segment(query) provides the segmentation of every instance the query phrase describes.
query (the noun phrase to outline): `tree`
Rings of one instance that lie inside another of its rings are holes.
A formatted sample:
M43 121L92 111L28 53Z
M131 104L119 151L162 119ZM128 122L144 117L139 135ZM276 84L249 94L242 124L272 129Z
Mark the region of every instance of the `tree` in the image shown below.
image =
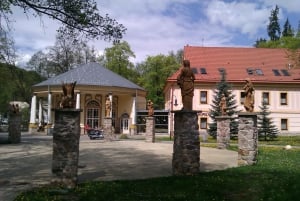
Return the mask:
M238 124L235 117L238 111L237 110L237 105L236 101L235 96L236 95L232 94L231 87L226 80L226 74L225 70L221 72L221 79L219 83L218 82L216 88L214 91L213 99L209 113L210 118L211 117L212 121L213 122L209 124L208 134L215 138L216 138L217 134L217 123L216 118L217 116L221 116L221 112L220 103L222 95L224 94L226 99L227 115L231 117L230 128L230 136L233 137L238 133Z
M13 13L11 7L16 6L22 8L24 11L24 13L31 14L36 17L40 17L45 15L59 22L63 25L59 31L68 34L76 32L77 34L82 35L89 38L101 38L108 41L112 40L120 40L125 32L126 30L122 24L118 24L115 20L111 18L107 15L103 16L100 15L95 0L74 0L70 1L54 0L49 1L25 0L1 0L0 7L0 18L1 16L5 19L9 19L9 15Z
M155 109L164 109L164 99L163 88L165 84L166 79L177 70L179 69L180 65L177 61L176 57L171 53L167 56L161 54L156 56L147 56L146 61L137 65L137 70L139 73L139 79L138 83L145 88L148 93L147 95L147 99L152 101Z
M51 77L65 72L73 68L77 64L88 63L96 60L96 57L94 49L89 47L86 41L82 40L78 40L75 35L66 35L59 32L56 37L56 41L54 46L48 47L45 51L46 53L39 51L32 56L30 60L27 64L27 68L34 70L44 77Z
M278 15L279 13L279 7L276 5L275 9L271 11L271 16L269 18L269 23L267 27L268 34L270 38L271 41L275 41L279 39L280 37L281 32L280 31L280 27Z
M105 67L122 76L134 82L138 81L137 80L137 74L135 70L134 65L130 60L130 58L135 58L135 54L134 53L131 49L129 44L125 41L117 43L116 43L110 48L106 48L104 51L104 63Z
M258 48L259 47L263 44L267 42L268 41L264 38L261 38L257 39L254 45L254 47Z
M282 37L293 37L294 35L294 34L293 30L289 22L288 17L284 25L282 33Z
M277 137L279 131L273 123L272 119L268 116L272 113L269 112L269 109L266 102L264 100L262 103L262 106L259 106L259 107L261 111L259 116L258 117L258 123L257 121L258 127L258 133L259 137L263 137L265 141L270 140L272 140Z
M33 71L27 71L23 69L18 68L13 65L8 64L4 63L0 63L0 113L6 113L8 108L7 105L9 102L14 100L19 101L24 101L30 103L31 99L32 92L31 89L32 85L42 81L44 79L35 72Z

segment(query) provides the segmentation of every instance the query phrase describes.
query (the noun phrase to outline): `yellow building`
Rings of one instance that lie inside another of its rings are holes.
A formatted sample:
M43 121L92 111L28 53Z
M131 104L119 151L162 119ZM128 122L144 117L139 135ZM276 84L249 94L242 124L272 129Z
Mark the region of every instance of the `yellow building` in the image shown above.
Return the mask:
M82 110L80 118L81 133L84 133L85 126L88 126L92 128L101 128L103 125L103 120L105 116L105 102L107 98L110 100L112 108L110 116L112 119L113 126L116 133L132 134L135 133L136 121L136 116L137 110L145 109L146 105L146 91L141 87L130 81L111 71L97 63L89 63L87 64L79 65L75 68L69 71L37 84L33 86L33 94L31 104L31 110L29 130L32 133L37 131L39 124L43 123L46 124L46 131L48 135L53 126L54 118L54 113L53 109L59 108L59 103L63 94L62 89L62 83L67 83L76 82L75 90L76 102L76 108Z

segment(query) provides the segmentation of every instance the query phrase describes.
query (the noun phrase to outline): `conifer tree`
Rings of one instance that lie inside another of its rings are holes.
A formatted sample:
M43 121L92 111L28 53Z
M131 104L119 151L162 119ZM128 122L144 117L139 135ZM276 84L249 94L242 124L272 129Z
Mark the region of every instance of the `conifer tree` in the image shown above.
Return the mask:
M217 85L215 90L214 91L213 99L209 113L210 118L211 117L212 121L213 122L209 124L208 134L215 138L216 138L217 134L217 125L216 118L217 116L221 116L221 112L220 103L222 95L224 94L226 99L227 115L231 117L230 128L230 136L233 137L237 135L238 131L238 123L236 120L237 106L235 96L232 92L231 90L231 86L229 84L226 80L226 75L225 68L221 73L221 79L219 83Z
M279 17L278 19L279 11L279 7L276 5L275 9L271 11L271 16L269 18L269 23L267 28L268 34L270 38L271 41L276 41L280 39L281 29L280 31Z
M272 119L269 117L270 113L269 109L265 101L263 101L262 104L262 106L259 106L259 107L261 111L260 114L262 114L258 116L258 120L257 125L258 123L258 133L259 137L264 139L265 141L270 140L272 140L277 137L279 131L273 123Z
M294 36L294 32L292 28L290 23L289 22L288 17L285 23L283 28L282 35L284 37L292 37Z

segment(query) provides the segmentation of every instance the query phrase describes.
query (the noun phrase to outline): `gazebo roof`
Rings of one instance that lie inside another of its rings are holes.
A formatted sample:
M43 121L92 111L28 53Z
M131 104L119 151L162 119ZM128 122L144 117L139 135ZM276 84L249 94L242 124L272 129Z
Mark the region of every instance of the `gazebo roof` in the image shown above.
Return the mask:
M61 85L63 81L64 83L77 82L76 86L77 85L101 86L112 87L119 87L132 89L145 90L141 87L121 76L113 72L99 64L100 63L92 62L91 63L79 65L75 68L67 72L61 74L57 76L44 81L33 86L35 87L48 86L54 86Z

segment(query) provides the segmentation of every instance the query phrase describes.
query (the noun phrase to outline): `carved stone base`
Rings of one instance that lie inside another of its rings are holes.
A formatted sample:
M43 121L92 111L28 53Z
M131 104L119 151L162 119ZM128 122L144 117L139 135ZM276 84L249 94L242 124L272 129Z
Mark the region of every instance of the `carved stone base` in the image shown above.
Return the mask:
M53 151L52 168L53 178L52 182L62 185L68 188L72 188L76 186L77 182L77 174L78 166L79 150L80 128L80 114L81 110L77 109L56 109L55 112L55 122L53 132Z
M193 111L174 111L175 115L174 116L174 135L173 156L172 165L173 175L193 175L198 173L200 168L200 147L199 134L198 127L199 129L197 112Z
M11 143L20 143L21 141L21 114L19 113L11 113L9 114L8 131L8 141Z
M230 116L218 116L220 117L216 117L217 125L217 147L220 149L226 149L229 147L230 143L230 123L231 119Z
M257 163L258 145L258 141L257 120L257 113L250 113L246 112L244 113L240 113L239 116L239 122L238 141L238 145L239 149L238 154L238 164L239 166L248 165L252 165Z
M153 116L150 116L146 117L146 135L145 133L146 142L153 142L154 144L155 140L155 118Z

